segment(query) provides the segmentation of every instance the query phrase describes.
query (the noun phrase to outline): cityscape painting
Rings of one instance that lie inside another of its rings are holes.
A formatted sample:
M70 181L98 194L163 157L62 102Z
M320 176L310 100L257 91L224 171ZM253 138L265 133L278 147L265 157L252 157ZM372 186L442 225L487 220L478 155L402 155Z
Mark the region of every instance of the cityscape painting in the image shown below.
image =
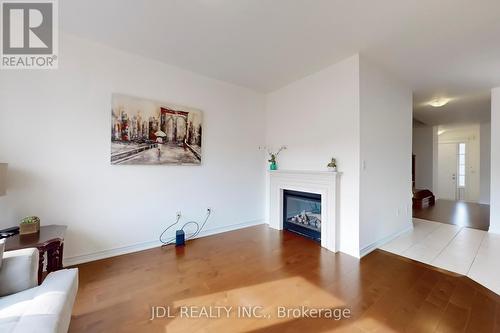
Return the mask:
M197 109L143 99L125 95L113 94L112 99L111 148L111 164L163 165L171 164L180 165L201 165L202 130L202 112Z

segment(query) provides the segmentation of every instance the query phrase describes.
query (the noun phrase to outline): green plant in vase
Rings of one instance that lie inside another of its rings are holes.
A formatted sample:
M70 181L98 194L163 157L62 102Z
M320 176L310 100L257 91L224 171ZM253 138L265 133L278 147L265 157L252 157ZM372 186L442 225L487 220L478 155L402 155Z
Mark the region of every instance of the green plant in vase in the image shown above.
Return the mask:
M40 220L38 217L34 216L24 217L20 222L20 233L21 235L25 234L29 234L38 232L40 229Z
M270 164L270 170L277 170L277 158L281 151L286 149L285 145L284 147L283 145L276 153L270 152L268 149L268 153L270 157L268 161Z

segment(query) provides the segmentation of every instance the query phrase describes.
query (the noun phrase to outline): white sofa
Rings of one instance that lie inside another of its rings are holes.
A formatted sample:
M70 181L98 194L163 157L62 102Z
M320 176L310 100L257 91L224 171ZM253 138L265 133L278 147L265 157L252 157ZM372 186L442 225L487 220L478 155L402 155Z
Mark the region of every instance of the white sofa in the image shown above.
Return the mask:
M60 333L68 331L72 310L78 287L78 269L65 269L50 273L39 287L37 282L38 260L38 250L31 248L20 250L4 252L2 263L0 267L0 332L33 333L50 333L55 332Z

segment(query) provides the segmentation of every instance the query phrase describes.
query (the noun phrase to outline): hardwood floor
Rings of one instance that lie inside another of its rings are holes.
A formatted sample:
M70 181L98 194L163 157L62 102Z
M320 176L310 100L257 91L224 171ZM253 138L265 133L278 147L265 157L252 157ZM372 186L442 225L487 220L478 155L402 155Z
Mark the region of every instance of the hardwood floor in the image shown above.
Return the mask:
M489 205L439 199L434 206L429 206L431 207L413 209L413 217L438 222L450 224L482 230L488 231L489 227L490 213L490 209Z
M79 265L80 273L80 287L73 311L70 332L326 332L482 332L500 332L500 297L469 279L378 250L359 260L341 253L333 254L311 241L291 233L273 230L263 225L190 241L185 248L159 248ZM270 314L270 318L236 318L234 311L229 317L193 319L180 317L180 308L184 306L210 306L263 306L261 313ZM290 308L302 305L312 308L339 307L351 309L352 318L342 320L306 318L276 318L279 305ZM151 306L170 307L176 311L174 318L151 319Z

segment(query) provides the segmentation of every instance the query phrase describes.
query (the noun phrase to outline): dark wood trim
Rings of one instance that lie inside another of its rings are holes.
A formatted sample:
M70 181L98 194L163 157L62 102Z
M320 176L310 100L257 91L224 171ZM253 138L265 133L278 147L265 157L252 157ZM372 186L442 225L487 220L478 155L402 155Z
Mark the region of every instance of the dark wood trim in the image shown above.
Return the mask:
M44 276L43 272L45 257L47 254L47 274L57 270L62 269L64 235L67 227L60 225L48 225L40 227L40 231L36 233L23 235L17 234L6 239L5 248L6 251L16 250L26 248L37 248L39 252L38 283L41 284Z

